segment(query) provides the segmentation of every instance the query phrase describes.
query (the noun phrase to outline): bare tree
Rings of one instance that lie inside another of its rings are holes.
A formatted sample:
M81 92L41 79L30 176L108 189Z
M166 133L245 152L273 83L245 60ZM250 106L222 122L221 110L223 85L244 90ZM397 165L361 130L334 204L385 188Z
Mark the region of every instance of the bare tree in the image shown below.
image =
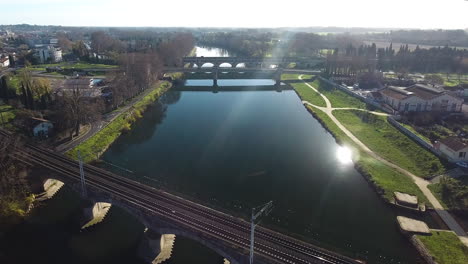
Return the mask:
M62 91L62 94L56 98L55 115L51 118L57 123L59 130L70 130L70 138L74 135L79 135L81 124L88 124L96 121L101 118L102 110L102 102L100 98L92 98L85 96L82 90L78 87L74 87L73 89L66 91Z

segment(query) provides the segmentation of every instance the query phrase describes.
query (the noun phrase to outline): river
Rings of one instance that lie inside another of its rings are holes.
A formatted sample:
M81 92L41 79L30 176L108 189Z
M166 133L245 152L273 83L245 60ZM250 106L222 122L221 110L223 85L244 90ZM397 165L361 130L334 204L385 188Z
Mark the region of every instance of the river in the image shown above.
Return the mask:
M102 157L105 161L125 168L133 172L128 176L202 202L241 215L248 215L250 208L272 200L275 208L270 215L264 218L262 224L307 239L327 248L346 253L373 263L416 263L417 259L413 248L399 232L395 220L396 212L383 202L354 167L340 156L343 151L331 135L306 110L294 91L222 91L222 85L235 85L244 86L273 84L273 80L219 80L219 92L199 91L170 91L135 124L131 132L120 137ZM197 47L197 56L229 56L227 51ZM211 86L212 80L187 80L185 86Z
M219 80L218 92L192 90L212 85L212 80L189 80L179 89L172 89L145 112L143 117L134 124L132 130L119 138L102 157L106 167L129 177L240 216L248 216L250 208L272 200L275 207L270 215L264 218L261 224L312 242L318 245L373 263L420 263L417 253L405 238L399 233L395 219L398 211L383 202L353 166L346 154L334 139L304 107L295 92L291 90L256 91L252 88L241 91L222 91L223 85L233 86L272 85L273 80ZM80 213L80 198L66 187L53 199L41 205L27 221L0 237L0 249L17 263L139 263L135 253L144 228L135 218L117 207L113 207L103 223L84 231L79 231L77 220ZM206 247L183 237L176 237L172 257L164 264L200 263L209 264L222 263L222 257ZM228 56L227 51L197 47L197 56ZM133 172L123 171L114 166L123 167Z

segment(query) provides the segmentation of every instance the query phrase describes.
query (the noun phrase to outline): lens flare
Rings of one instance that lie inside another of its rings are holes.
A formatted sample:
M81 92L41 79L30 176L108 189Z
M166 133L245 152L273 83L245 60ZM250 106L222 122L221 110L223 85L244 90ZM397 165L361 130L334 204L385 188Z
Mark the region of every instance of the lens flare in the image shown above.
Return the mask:
M337 160L342 164L351 164L352 162L352 152L350 148L343 146L341 146L337 148L336 155Z

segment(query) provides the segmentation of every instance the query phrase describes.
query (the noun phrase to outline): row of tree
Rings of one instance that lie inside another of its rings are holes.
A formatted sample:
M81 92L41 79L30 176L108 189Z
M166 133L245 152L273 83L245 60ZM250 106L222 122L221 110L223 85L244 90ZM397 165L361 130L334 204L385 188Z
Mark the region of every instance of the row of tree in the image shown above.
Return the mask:
M151 86L161 77L163 67L168 66L182 66L182 58L188 54L194 47L194 39L191 34L183 33L176 33L171 38L166 40L155 47L151 45L144 47L138 52L132 52L120 54L119 59L119 71L112 74L109 79L111 79L112 97L111 103L114 108L122 104L126 100L135 96Z
M372 72L375 70L385 71L408 72L434 73L439 72L458 74L464 74L468 73L468 50L462 50L445 46L436 48L424 49L417 47L413 50L409 49L408 45L402 45L397 51L393 49L392 44L386 48L376 48L375 44L370 45L361 45L357 47L349 45L343 50L335 49L327 55L326 72L331 75L345 75L352 76L364 72Z
M251 31L220 32L206 33L199 37L198 40L200 44L210 46L223 48L236 53L241 56L252 56L261 57L265 56L271 52L274 46L273 33L267 32L257 31L249 30Z

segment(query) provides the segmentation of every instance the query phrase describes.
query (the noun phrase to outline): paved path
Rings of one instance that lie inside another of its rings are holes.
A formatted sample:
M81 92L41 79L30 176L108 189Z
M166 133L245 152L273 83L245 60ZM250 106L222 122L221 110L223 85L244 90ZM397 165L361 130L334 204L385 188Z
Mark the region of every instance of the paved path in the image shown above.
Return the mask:
M402 168L397 165L386 160L371 150L357 138L337 119L332 115L333 110L356 109L354 108L333 108L328 98L308 83L304 82L307 86L319 94L326 101L326 107L320 107L303 100L303 103L309 105L322 111L327 114L334 123L356 144L363 150L374 158L391 167L411 178L427 198L437 213L452 231L456 233L464 244L468 247L468 235L449 213L444 208L428 188L430 182L425 180ZM362 109L358 109L360 110L369 112L380 115L387 115L387 114L369 111ZM302 80L302 75L300 75L298 79Z
M64 153L78 145L93 136L105 127L122 113L126 112L130 108L132 107L144 97L154 90L150 88L145 90L145 91L135 97L128 103L124 106L104 115L101 120L91 123L91 127L86 133L75 138L71 141L65 143L55 148L58 152ZM162 82L157 82L154 87L159 87Z

